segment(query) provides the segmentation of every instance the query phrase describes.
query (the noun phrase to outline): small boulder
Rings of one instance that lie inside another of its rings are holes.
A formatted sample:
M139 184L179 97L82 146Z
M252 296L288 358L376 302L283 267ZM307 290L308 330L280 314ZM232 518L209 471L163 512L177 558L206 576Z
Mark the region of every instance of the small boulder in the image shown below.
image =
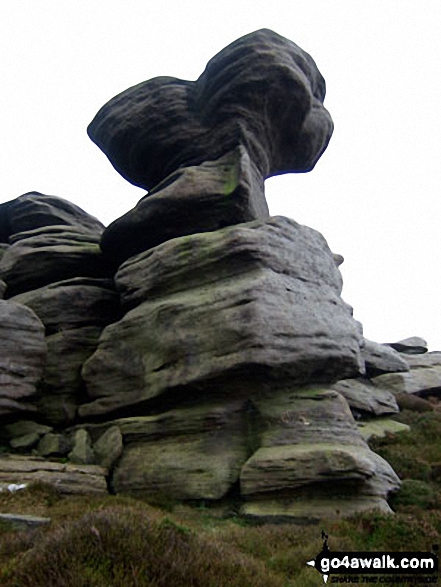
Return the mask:
M370 377L389 372L403 372L409 370L409 366L405 359L394 349L387 345L376 343L370 340L364 339L364 345L362 348L362 356L365 362L366 368L366 376Z
M115 464L122 454L123 450L123 438L119 426L112 426L106 430L93 445L93 452L95 456L96 463L105 468L110 470Z
M74 434L72 440L73 447L71 451L68 455L69 460L73 463L80 464L90 464L94 463L94 455L92 447L91 439L87 431L83 429L78 429Z
M425 354L428 350L428 346L427 342L423 339L419 337L414 336L399 341L395 343L387 343L387 345L400 352L406 355L421 354Z

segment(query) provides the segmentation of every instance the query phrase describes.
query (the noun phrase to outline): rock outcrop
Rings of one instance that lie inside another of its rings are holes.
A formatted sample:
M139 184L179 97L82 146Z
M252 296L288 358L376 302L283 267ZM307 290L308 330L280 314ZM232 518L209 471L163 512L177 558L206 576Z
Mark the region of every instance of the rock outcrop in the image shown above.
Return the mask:
M441 389L441 362L435 354L420 355L425 341L411 339L387 346L364 340L361 327L342 298L341 255L333 254L321 234L284 217L270 218L264 194L264 180L274 174L311 170L325 149L332 133L332 120L323 106L326 85L312 58L293 43L266 29L240 38L214 57L196 82L163 77L148 80L118 95L99 111L87 131L124 178L150 191L133 209L105 229L96 219L62 199L32 192L0 206L0 323L3 362L0 366L0 437L14 455L0 459L0 483L27 483L37 479L54 484L63 492L112 492L190 500L240 500L242 515L266 520L295 519L307 521L376 509L388 513L387 496L399 487L399 479L386 461L371 451L365 440L372 435L406 430L389 419L398 412L402 394L434 395Z
M361 327L353 320L351 308L340 299L341 277L328 246L320 234L285 218L274 218L268 221L243 224L214 232L174 239L127 261L114 277L125 309L132 308L121 320L104 329L96 352L83 366L83 376L92 404L81 405L79 413L84 417L103 415L124 407L141 404L162 394L174 392L183 398L196 393L202 397L216 389L248 388L250 397L265 381L281 379L297 385L317 381L333 381L358 374L362 367L360 353Z
M48 423L57 425L73 421L84 391L80 375L82 364L95 350L101 330L106 325L120 317L119 298L114 288L111 266L102 254L100 241L104 226L92 216L64 199L32 192L0 206L0 239L5 241L0 261L0 276L4 285L3 294L8 304L26 306L38 316L41 330L46 336L47 359L39 362L38 395L35 400L39 416Z
M37 457L1 456L0 461L0 484L23 483L42 482L54 486L61 494L107 493L106 470L95 465L91 466L81 466L44 460Z

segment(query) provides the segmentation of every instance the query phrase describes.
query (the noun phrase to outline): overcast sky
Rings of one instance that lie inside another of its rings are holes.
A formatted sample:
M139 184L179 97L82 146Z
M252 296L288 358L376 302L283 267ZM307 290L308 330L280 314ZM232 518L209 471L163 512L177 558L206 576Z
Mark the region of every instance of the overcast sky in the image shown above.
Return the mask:
M335 132L326 151L312 173L272 178L265 183L270 213L288 216L323 233L333 251L343 255L344 299L354 307L354 316L363 323L366 338L387 343L412 335L425 337L431 350L441 350L440 288L441 284L441 112L441 0L227 0L213 1L175 0L0 0L0 90L1 144L0 201L6 201L33 190L68 198L107 224L132 208L145 192L124 181L88 137L85 129L100 107L113 96L131 86L161 74L196 80L209 58L238 37L265 26L294 41L312 55L327 83L326 105L334 120Z

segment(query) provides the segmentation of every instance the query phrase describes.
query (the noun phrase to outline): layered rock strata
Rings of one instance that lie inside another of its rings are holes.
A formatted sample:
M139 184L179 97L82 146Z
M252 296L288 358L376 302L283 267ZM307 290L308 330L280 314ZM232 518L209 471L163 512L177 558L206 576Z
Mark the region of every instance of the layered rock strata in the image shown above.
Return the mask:
M297 385L310 381L333 381L358 374L362 367L360 353L361 327L352 317L352 310L340 299L341 277L331 252L321 234L285 218L274 218L268 221L243 224L213 232L174 239L127 261L114 277L125 309L130 309L122 319L104 330L96 352L84 365L82 374L92 403L81 406L79 412L82 417L100 416L121 408L144 403L163 394L175 393L181 399L196 394L204 396L211 390L248 388L250 396L265 381L281 379Z
M321 234L284 217L270 218L264 194L264 179L276 174L311 170L325 149L332 133L332 120L323 106L326 85L312 58L293 43L266 29L241 37L214 57L196 82L164 77L148 80L119 94L99 111L87 131L124 178L150 191L133 209L105 229L98 221L65 200L32 192L0 206L0 298L0 311L13 311L30 320L35 331L27 342L34 350L2 366L7 385L17 374L21 384L0 387L0 413L16 418L0 428L2 439L13 451L42 456L0 459L0 482L28 482L39 479L60 485L63 491L106 491L106 480L113 492L189 500L239 499L244 516L275 521L286 518L309 521L374 509L388 512L387 497L400 486L398 478L386 462L370 450L364 438L392 427L389 417L399 411L393 380L408 381L410 393L429 382L433 392L437 366L428 353L425 362L363 339L361 327L341 297L340 255L333 254ZM395 349L420 353L421 340L407 340ZM18 418L22 406L36 409L35 417ZM5 335L15 337L12 326Z
M39 394L35 399L40 417L52 424L61 424L73 421L84 391L80 375L82 364L95 349L100 333L104 326L119 318L119 299L114 289L111 265L103 256L99 243L104 227L100 222L73 204L61 198L32 192L0 206L0 237L5 243L0 261L0 276L4 285L4 296L11 302L18 303L32 309L43 324L46 336L47 360L41 367L41 375L38 385Z

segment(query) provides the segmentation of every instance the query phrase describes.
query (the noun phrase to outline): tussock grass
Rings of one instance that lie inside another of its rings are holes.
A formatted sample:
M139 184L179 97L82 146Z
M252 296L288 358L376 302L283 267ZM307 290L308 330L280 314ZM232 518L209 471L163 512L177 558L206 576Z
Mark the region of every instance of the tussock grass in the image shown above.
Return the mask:
M5 569L2 586L9 587L123 587L130 585L142 587L186 587L190 586L223 587L283 587L283 580L269 572L263 563L242 554L223 542L210 540L198 535L188 528L167 517L157 520L141 509L121 506L115 506L84 515L77 520L61 524L39 537L34 536L34 546L18 558L14 569Z
M49 516L52 520L51 527L29 532L13 532L6 526L0 528L0 586L5 587L276 587L313 587L324 584L320 575L305 564L321 550L321 530L328 532L331 551L370 551L429 550L433 544L441 543L441 411L424 413L402 411L398 418L412 426L411 433L373 441L373 448L388 459L403 479L402 489L391 502L396 514L392 516L373 514L356 516L348 520L324 521L321 526L276 525L272 524L252 525L237 516L223 517L217 509L164 502L153 495L153 504L123 496L61 496L52 488L39 483L15 494L0 494L0 511Z

